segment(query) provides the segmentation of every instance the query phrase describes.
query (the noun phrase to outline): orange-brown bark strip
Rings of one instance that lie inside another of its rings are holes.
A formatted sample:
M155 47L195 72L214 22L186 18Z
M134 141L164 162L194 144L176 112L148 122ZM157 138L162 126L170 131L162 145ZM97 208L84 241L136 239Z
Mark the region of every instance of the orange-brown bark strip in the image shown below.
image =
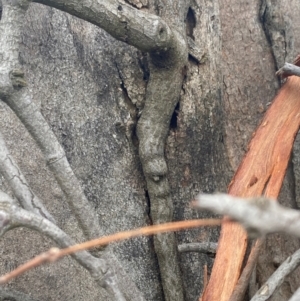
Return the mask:
M281 187L290 156L294 140L299 128L300 122L300 78L295 76L291 76L280 90L264 117L253 137L249 145L248 151L238 169L229 186L229 194L241 197L250 197L259 196L263 194L268 197L277 198ZM206 289L203 295L203 301L228 301L232 293L240 275L242 265L244 258L247 245L247 233L237 224L232 222L223 224L219 241L217 253L210 280Z
M141 236L147 236L162 233L204 226L217 226L221 225L221 219L202 219L200 220L190 220L166 223L149 226L144 227L132 230L120 232L110 235L92 240L79 244L74 245L63 249L53 248L48 251L41 254L37 256L31 260L18 267L14 270L0 277L0 284L3 284L33 268L45 263L53 262L67 255L70 255L76 252L85 250L115 242L120 241L131 238Z

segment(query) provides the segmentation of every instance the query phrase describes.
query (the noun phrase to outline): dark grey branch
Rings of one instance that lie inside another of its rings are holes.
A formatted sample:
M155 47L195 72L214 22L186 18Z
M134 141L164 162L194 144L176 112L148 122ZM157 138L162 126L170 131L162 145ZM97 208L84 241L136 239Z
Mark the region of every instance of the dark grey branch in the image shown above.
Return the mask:
M164 154L164 149L167 136L169 132L169 128L171 117L178 102L185 74L188 55L187 49L184 38L180 33L176 32L177 38L173 40L173 46L166 56L161 57L152 53L150 56L151 60L149 64L150 70L150 78L147 86L145 106L137 125L137 134L139 141L139 153L147 185L151 206L151 217L154 224L164 223L172 221L173 215L173 206L167 174L168 170ZM158 235L154 237L154 245L158 260L161 273L164 292L166 300L173 300L180 301L184 300L177 254L177 245L176 238L174 233L167 233Z
M294 75L300 77L300 67L297 66L293 64L287 63L285 63L284 66L277 71L276 74L277 75L279 76L284 74L287 75Z
M286 208L280 205L274 200L261 197L262 198L243 199L224 194L206 195L208 194L201 194L196 197L195 206L205 209L208 209L216 213L230 216L233 219L241 223L246 229L251 236L263 236L270 233L280 232L284 232L295 236L300 237L300 212L296 210Z
M127 4L122 1L114 0L97 1L91 0L33 0L35 2L56 8L71 14L98 26L106 31L111 35L118 40L123 41L145 52L166 51L170 48L170 41L172 37L172 33L168 25L159 17L139 10Z

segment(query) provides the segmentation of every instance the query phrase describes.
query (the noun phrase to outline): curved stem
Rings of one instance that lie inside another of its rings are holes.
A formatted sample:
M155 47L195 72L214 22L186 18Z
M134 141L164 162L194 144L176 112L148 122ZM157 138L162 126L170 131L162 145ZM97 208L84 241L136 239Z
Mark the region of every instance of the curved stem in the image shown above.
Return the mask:
M97 237L101 235L101 230L95 210L88 201L83 192L83 190L68 162L63 149L57 140L54 134L41 113L31 99L24 76L24 72L21 70L19 62L19 55L21 39L21 34L23 27L24 17L30 1L24 0L2 0L2 7L3 11L0 26L0 98L8 104L13 110L39 145L53 173L65 194L73 211L82 227L85 235L89 238ZM99 267L100 262L105 263L110 273L100 280L100 285L105 285L113 300L119 301L130 300L140 301L145 299L125 272L123 272L119 262L115 259L113 254L108 254L104 261L103 257L100 259L91 256L85 262L92 273L91 264L96 259ZM45 226L43 229L46 233L50 228L55 226L49 221L15 206L13 206L29 217L23 221L33 222L40 218L40 223ZM0 233L6 230L7 222L7 213L4 212L8 205L0 203L1 208L0 215ZM60 243L68 242L67 236ZM39 222L35 225L31 227L39 227ZM116 282L120 289L115 287ZM58 232L63 231L58 228ZM15 217L20 213L16 213Z
M105 258L97 258L93 256L87 251L83 250L72 254L71 255L79 264L89 271L91 275L98 284L108 292L112 300L119 301L131 300L140 301L144 300L141 293L127 281L126 285L131 287L131 291L127 292L124 286L124 278L126 281L126 276L122 278L115 273L115 269L119 267L113 255L107 254L103 256ZM65 248L75 244L75 241L62 230L48 220L33 213L27 211L14 205L13 200L7 195L0 191L0 236L4 235L5 232L17 227L24 227L32 229L47 236L58 244L61 248Z
M3 12L0 27L1 34L0 37L0 97L15 113L38 144L49 166L62 190L66 194L69 204L80 224L87 238L93 238L101 235L101 231L95 211L85 196L80 184L68 162L64 151L47 122L35 104L32 100L27 88L27 84L24 78L24 72L20 69L19 60L19 48L21 41L21 34L24 20L24 16L28 7L29 1L23 0L17 0L13 1L3 0Z
M173 219L173 207L167 175L168 170L164 154L164 148L169 128L170 121L176 105L178 103L181 89L183 83L188 54L185 42L178 32L173 31L173 43L170 51L163 53L151 53L150 72L150 77L147 89L145 106L137 127L137 133L139 140L139 152L150 198L151 210L150 214L154 224L169 222ZM183 291L178 261L176 237L174 233L161 234L154 237L154 245L157 256L161 274L163 288L166 300L183 300Z

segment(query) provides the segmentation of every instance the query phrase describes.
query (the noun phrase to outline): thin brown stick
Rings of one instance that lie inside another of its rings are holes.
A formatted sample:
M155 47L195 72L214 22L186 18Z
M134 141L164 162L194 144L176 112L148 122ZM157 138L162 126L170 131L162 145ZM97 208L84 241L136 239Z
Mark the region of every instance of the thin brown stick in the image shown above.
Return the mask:
M93 247L106 245L110 243L124 240L135 237L142 236L147 236L162 233L174 231L178 231L183 229L200 227L201 226L216 226L221 225L222 220L218 219L204 219L200 220L196 220L182 221L149 226L132 230L126 231L121 232L107 236L88 241L83 243L74 245L63 249L53 248L48 251L41 254L24 264L19 266L14 270L0 277L0 284L3 284L31 269L36 267L44 263L48 263L56 261L64 256L72 254L76 252L85 250L93 248Z
M248 258L247 263L241 275L233 292L233 293L230 298L229 301L243 301L250 279L252 273L255 266L262 246L265 240L264 238L259 238L256 242L252 249Z

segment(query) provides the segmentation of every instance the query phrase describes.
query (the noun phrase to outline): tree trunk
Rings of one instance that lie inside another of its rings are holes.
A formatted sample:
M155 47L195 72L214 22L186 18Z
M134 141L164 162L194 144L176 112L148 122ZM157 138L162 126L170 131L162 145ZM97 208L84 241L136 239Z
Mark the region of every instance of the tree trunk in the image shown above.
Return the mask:
M127 4L140 11L159 16L170 26L186 36L190 44L188 61L167 67L168 72L160 76L157 87L171 91L179 87L172 116L168 126L165 147L159 155L165 155L168 169L167 174L159 174L169 185L170 195L164 199L174 220L213 217L209 212L193 210L189 204L198 193L226 192L228 185L246 150L251 136L280 85L274 73L285 61L292 62L300 48L300 42L296 38L300 33L299 0L274 1L270 0L251 1L225 0L221 1L193 0L187 8L184 0L173 1L161 0L127 0ZM159 207L161 198L151 191L150 179L139 144L144 139L137 128L138 121L148 117L145 99L150 97L149 84L159 67L153 53L148 54L114 38L97 26L52 7L56 1L38 1L49 5L31 3L25 16L19 60L25 73L30 95L58 139L90 205L97 215L102 235L149 225L156 222L152 214L155 209L152 200L156 198ZM66 197L46 164L42 153L21 122L4 102L0 102L0 126L8 148L32 188L55 219L57 225L78 242L86 238L66 201ZM90 275L70 257L56 263L39 267L12 281L7 287L32 296L35 300L111 300L105 289L99 289ZM141 237L108 246L108 252L115 255L130 278L148 301L167 300L160 256L157 252L157 241L150 237ZM8 232L2 239L0 250L0 274L4 273L54 245L50 239L27 229L19 229ZM184 296L173 300L196 301L202 293L206 266L209 274L213 263L212 253L183 252L175 255L180 271L176 286L182 284ZM268 237L250 285L249 296L255 292L286 257L300 247L299 240L277 234ZM300 137L298 137L279 201L286 206L296 208L300 205ZM201 242L217 242L219 233L218 228L201 228L178 232L169 239L177 244ZM300 271L296 270L271 300L288 300L297 287L300 279ZM1 189L12 195L10 186L1 176ZM176 69L173 86L166 85L171 69ZM165 10L172 6L174 11Z

